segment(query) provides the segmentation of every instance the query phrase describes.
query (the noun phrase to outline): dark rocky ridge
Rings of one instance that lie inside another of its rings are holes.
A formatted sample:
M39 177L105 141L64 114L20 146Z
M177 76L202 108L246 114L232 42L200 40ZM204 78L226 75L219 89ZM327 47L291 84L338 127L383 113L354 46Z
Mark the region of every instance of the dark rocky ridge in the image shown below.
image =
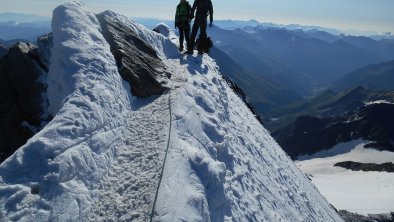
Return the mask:
M37 51L40 56L41 59L39 60L42 62L43 66L47 67L46 70L48 70L50 65L51 49L53 46L53 41L52 43L53 38L52 33L51 33L38 37L37 43L38 45Z
M390 162L380 164L370 163L362 163L350 161L343 161L345 162L340 162L335 164L334 166L340 167L352 170L353 171L372 171L385 172L394 173L394 164Z
M11 155L41 128L41 124L44 117L45 107L46 101L42 96L46 89L46 85L39 79L47 72L48 67L43 63L38 53L37 47L29 43L22 43L20 42L10 48L8 52L0 61L0 133L0 162L4 161L7 157Z
M361 108L367 103L379 100L385 100L394 103L394 91L377 91L369 90L361 86L360 86L338 93L336 93L330 90L326 90L312 98L304 101L293 103L286 106L280 107L272 111L271 115L265 116L265 127L274 132L289 125L293 122L300 116L311 116L321 118L332 118L341 117L345 114L355 112ZM267 118L272 118L277 119L274 121L267 121Z
M378 64L369 65L360 69L358 69L348 74L337 80L331 84L330 88L336 91L340 91L345 90L351 88L355 86L363 86L369 89L390 90L394 90L394 60Z
M253 113L256 118L260 123L261 124L263 124L263 120L262 120L261 116L259 116L256 110L252 104L250 103L248 98L241 87L238 85L228 77L222 74L223 79L225 80L234 93L238 95L239 99L240 97L241 99L252 113Z
M293 123L287 127L276 132L273 135L284 150L294 159L303 154L312 154L322 150L326 150L340 143L347 142L354 140L361 139L372 142L366 146L382 150L394 151L394 115L394 104L381 103L368 105L361 108L355 112L342 117L332 118L320 118L308 116L301 116Z
M153 95L161 94L166 88L163 83L160 83L158 79L165 77L166 74L164 65L153 48L140 39L137 34L108 17L102 13L97 15L97 18L100 23L102 30L102 34L111 47L111 51L116 61L121 77L129 83L131 88L131 93L135 96L144 98Z
M370 214L367 216L357 214L344 210L339 210L339 215L343 218L345 222L393 222L394 220L394 212L387 214Z
M6 53L7 55L8 49L6 47L0 44L0 60Z

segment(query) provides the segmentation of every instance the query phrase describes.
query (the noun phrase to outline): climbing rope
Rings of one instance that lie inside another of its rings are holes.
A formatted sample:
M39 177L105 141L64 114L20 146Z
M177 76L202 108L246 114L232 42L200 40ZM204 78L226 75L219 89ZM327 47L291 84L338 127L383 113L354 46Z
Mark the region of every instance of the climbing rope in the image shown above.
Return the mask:
M171 98L171 94L172 90L170 90L168 96L169 115L169 128L167 146L165 152L165 154L161 171L159 180L158 187L157 187L154 200L150 216L150 222L153 222L154 214L155 209L159 191L160 188L163 175L166 161L170 144L172 127L172 117Z

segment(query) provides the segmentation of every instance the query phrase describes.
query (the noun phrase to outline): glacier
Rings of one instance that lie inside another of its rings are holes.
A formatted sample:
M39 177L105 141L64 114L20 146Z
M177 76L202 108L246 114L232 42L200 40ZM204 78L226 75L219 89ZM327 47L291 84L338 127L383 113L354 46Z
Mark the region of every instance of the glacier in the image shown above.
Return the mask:
M102 34L100 25L95 15L81 1L70 1L54 9L52 21L53 43L47 80L48 88L49 112L54 116L53 120L0 165L0 221L7 221L325 221L343 221L308 179L289 158L222 77L214 60L207 55L182 55L177 52L177 38L171 29L162 24L156 29L159 33L150 30L121 15L108 11L102 14L132 30L156 51L171 76L167 84L169 89L161 95L142 99L133 96L128 85L120 76L116 62Z
M366 145L371 142L360 139L344 143L340 143L328 150L322 151L309 156L303 156L295 163L301 170L309 175L322 194L338 209L345 210L362 215L375 214L389 214L394 211L394 174L386 172L374 172L354 171L339 167L333 166L337 163L345 161L353 161L361 163L372 163L381 164L387 162L392 162L394 159L394 153L387 151L380 151L375 149L367 148Z

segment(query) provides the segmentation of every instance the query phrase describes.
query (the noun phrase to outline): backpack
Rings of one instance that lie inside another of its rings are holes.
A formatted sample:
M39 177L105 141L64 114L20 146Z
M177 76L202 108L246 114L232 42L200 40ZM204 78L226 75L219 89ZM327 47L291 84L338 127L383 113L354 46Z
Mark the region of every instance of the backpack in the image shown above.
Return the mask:
M213 47L213 43L210 37L205 37L207 38L198 38L196 41L196 46L198 51L201 52L209 53L210 49L211 48Z

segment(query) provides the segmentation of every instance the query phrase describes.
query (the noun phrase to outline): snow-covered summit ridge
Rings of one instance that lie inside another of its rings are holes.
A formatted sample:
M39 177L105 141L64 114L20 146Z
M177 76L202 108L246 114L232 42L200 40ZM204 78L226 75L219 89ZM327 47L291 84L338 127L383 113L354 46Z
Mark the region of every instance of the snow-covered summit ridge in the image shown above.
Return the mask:
M169 138L169 151L154 210L153 221L342 221L307 178L297 168L222 78L214 60L206 55L178 55L176 41L168 27L168 36L151 31L123 16L107 11L108 16L134 31L155 50L172 76L170 85L172 89L168 93L145 100L138 100L128 94L108 45L103 38L99 24L95 16L78 1L73 1L58 7L54 12L53 37L48 94L54 119L47 126L0 166L0 220L39 221L132 221L144 221L150 214L158 185L157 176L163 165L163 155Z
M55 117L44 129L32 138L12 156L3 163L0 168L0 220L5 221L13 220L26 221L53 221L80 220L82 215L86 215L88 211L98 183L109 167L114 150L122 141L121 134L126 114L131 109L127 92L124 88L113 57L106 42L100 32L100 28L94 14L89 12L81 2L73 1L56 8L53 14L53 44L51 62L48 77L48 94L50 105L50 111Z
M181 62L169 60L167 64L173 64L174 80L174 87L171 93L173 112L173 126L168 156L155 210L156 214L155 221L314 221L342 221L339 217L305 176L296 168L294 164L262 126L243 102L230 88L226 82L218 72L218 68L213 59L206 55L200 56L181 56Z

